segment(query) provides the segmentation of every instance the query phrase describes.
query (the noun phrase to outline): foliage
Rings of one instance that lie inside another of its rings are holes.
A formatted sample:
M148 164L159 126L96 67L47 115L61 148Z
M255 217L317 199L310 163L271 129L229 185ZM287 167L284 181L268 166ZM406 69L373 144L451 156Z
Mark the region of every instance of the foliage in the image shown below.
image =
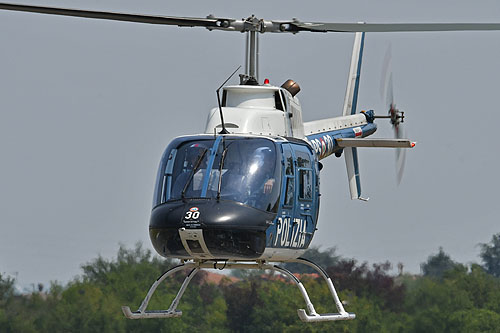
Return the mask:
M492 236L492 241L487 244L480 244L481 248L480 256L483 262L483 265L487 272L497 277L500 277L500 233Z
M489 324L480 322L487 318L496 324L500 312L499 301L500 293L500 280L488 274L479 265L472 265L470 269L459 267L449 271L444 275L442 280L425 277L417 280L417 285L407 299L405 307L407 312L413 314L410 324L411 332L495 332L496 328L490 331Z
M455 262L451 259L449 255L444 252L442 247L440 246L438 254L434 254L428 257L427 261L421 264L421 268L423 275L427 277L442 278L446 271L455 269L459 264Z
M14 292L14 288L15 280L12 278L8 276L4 277L0 272L0 302L2 302L8 299L12 296Z
M340 256L336 255L336 248L334 247L328 248L322 252L319 247L313 247L306 250L302 257L309 260L313 261L321 267L325 268L330 267L336 264L340 258ZM284 267L292 272L297 273L315 273L314 269L306 265L297 263L285 263Z
M497 332L500 325L500 279L487 269L475 263L468 267L454 262L441 250L422 264L424 275L412 275L392 276L390 262L371 265L336 256L333 248L323 251L312 249L307 256L315 262L320 262L332 278L347 311L357 313L354 321L304 323L299 320L296 310L306 306L296 285L280 275L261 271L243 276L237 283L226 280L217 285L207 282L206 273L200 272L192 281L178 307L183 313L183 317L168 319L131 320L124 318L120 308L124 304L136 309L154 280L175 263L152 255L138 243L134 249L119 248L116 258L110 260L100 257L82 265L82 275L64 286L54 281L46 292L40 289L29 294L19 295L14 292L15 279L0 275L0 332L301 332ZM305 274L300 277L318 313L335 312L335 305L324 279ZM162 283L150 302L149 309L168 308L187 272L176 274Z
M371 271L366 263L359 265L354 259L348 260L344 259L339 261L336 265L328 268L327 271L340 290L348 289L354 292L359 297L370 297L377 301L382 306L396 312L401 308L404 300L405 292L405 286L397 283L394 277L390 276L388 272L392 268L389 262L378 264L373 264Z

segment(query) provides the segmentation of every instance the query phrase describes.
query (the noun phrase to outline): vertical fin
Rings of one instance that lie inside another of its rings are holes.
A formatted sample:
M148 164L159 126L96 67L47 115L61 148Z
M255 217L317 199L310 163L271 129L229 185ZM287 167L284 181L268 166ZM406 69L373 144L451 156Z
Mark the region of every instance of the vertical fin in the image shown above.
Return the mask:
M357 32L355 36L350 68L343 111L343 116L352 115L356 113L357 100L359 88L360 75L363 51L364 43L364 32ZM361 197L361 188L358 158L357 153L357 149L353 147L346 147L344 150L344 155L346 166L351 199L355 199L368 200Z
M356 111L357 99L359 87L360 74L362 59L364 44L364 40L365 32L358 32L355 34L355 38L352 55L346 93L344 102L343 113L344 116L354 114Z

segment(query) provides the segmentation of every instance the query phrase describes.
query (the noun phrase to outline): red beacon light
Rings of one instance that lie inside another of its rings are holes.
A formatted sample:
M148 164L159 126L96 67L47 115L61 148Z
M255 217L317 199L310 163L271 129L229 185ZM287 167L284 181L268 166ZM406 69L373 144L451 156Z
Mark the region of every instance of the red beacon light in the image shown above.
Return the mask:
M264 85L269 85L270 83L269 79L266 78L264 81Z

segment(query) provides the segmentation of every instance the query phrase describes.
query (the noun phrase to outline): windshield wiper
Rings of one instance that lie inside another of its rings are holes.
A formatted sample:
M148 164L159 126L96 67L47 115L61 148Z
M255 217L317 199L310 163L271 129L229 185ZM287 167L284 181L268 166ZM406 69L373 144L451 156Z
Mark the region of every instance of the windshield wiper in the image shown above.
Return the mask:
M181 194L181 198L184 202L185 198L185 193L194 176L194 175L199 168L204 157L208 149L206 147L203 152L198 158L195 163L192 171L185 185Z
M221 159L219 166L219 177L218 186L217 197L217 201L221 200L220 199L221 187L222 175L222 171L224 163L225 158L228 150L229 145L223 150L222 154Z

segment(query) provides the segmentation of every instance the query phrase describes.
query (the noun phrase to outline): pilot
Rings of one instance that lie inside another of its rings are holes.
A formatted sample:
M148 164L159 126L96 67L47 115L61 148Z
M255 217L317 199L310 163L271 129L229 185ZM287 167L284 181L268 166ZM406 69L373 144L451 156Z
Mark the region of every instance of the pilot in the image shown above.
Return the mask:
M276 180L274 174L275 164L275 160L271 149L267 147L261 147L255 150L254 156L255 162L250 168L249 172L254 174L253 182L255 187L259 193L264 194L270 194L273 190L274 185Z
M265 194L269 194L271 193L275 182L275 178L273 177L269 177L265 182L263 188L263 193Z
M258 209L269 211L272 210L275 205L276 180L275 178L276 158L271 148L267 147L261 147L256 150L256 154L254 154L253 159L254 163L250 166L249 171L252 175L251 180L252 186L249 204Z

